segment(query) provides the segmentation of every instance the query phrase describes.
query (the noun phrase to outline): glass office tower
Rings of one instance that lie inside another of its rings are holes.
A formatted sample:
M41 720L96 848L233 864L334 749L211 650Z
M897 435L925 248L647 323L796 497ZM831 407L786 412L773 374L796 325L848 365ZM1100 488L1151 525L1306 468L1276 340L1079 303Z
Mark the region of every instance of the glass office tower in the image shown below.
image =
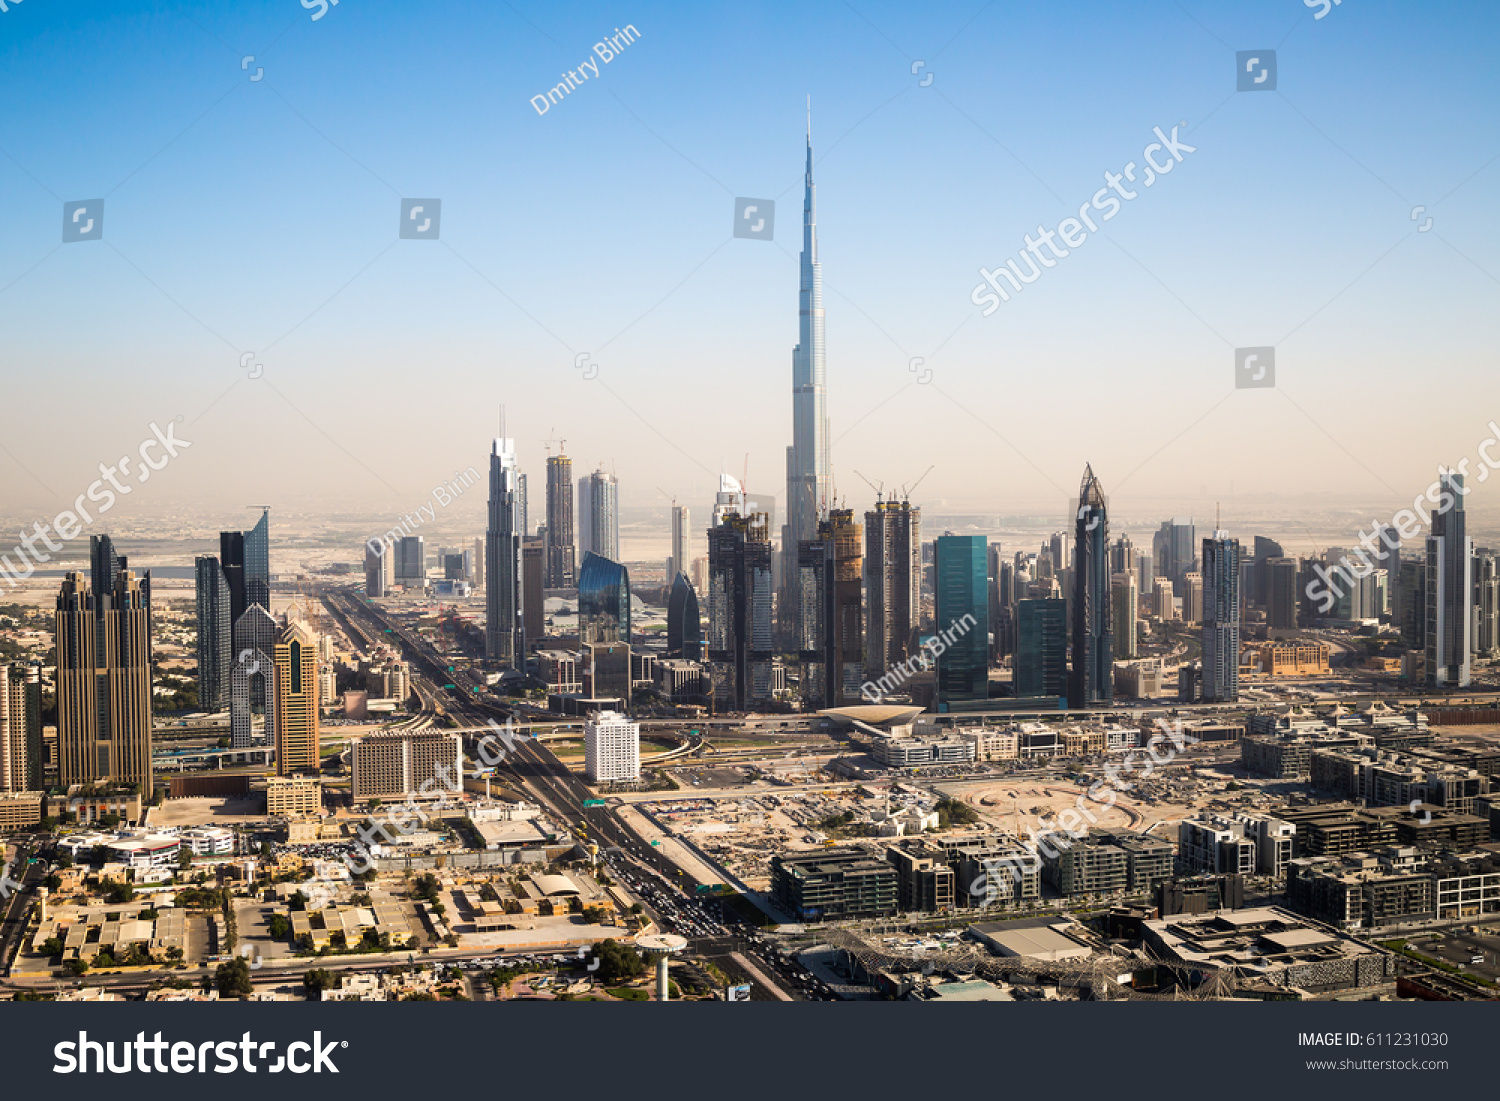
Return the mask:
M987 541L985 537L946 534L936 539L935 556L936 603L936 628L938 636L947 640L946 647L937 659L937 700L940 711L953 703L986 700L988 696L988 618Z

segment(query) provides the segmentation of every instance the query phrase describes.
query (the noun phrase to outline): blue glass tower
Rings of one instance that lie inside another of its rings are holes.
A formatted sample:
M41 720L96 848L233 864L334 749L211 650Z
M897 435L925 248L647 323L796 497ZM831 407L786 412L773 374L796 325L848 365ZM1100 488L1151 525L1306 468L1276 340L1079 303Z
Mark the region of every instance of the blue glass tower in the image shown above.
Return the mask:
M630 643L630 594L628 570L622 565L601 555L590 552L585 556L578 575L579 643Z
M935 556L936 597L936 625L938 637L946 640L946 647L937 659L937 699L940 711L952 703L988 699L988 619L987 542L985 536L963 536L946 534L936 539Z

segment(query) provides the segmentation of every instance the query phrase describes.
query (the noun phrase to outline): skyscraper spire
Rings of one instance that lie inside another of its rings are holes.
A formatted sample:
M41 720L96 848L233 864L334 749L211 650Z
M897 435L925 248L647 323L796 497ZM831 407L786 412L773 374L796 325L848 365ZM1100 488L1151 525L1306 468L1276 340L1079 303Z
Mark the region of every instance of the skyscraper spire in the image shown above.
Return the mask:
M794 576L799 542L816 538L818 521L829 507L830 462L824 353L824 317L820 263L817 250L816 208L809 98L802 250L799 267L799 341L793 352L793 440L788 452L787 487L787 519L782 549L785 580ZM782 603L788 618L797 615L795 604L784 591ZM795 631L795 620L783 618L783 627Z

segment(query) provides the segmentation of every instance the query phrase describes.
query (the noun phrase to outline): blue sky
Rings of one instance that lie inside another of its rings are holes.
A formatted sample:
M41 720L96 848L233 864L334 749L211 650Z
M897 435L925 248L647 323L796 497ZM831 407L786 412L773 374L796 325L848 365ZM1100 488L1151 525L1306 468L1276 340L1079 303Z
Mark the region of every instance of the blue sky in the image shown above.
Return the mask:
M1119 511L1171 502L1411 498L1431 481L1435 465L1472 453L1500 408L1495 362L1500 267L1494 5L1345 1L1319 20L1301 1L1092 3L535 4L344 0L315 22L298 0L163 5L25 0L0 16L0 436L0 511L69 499L159 420L180 416L193 447L157 482L162 494L241 501L323 494L385 511L412 508L456 469L482 464L502 401L525 469L541 472L544 438L563 437L578 469L614 465L627 507L666 492L704 501L724 466L780 497L789 424L805 96L812 96L837 488L862 509L871 495L854 471L896 485L935 465L922 497L987 512L1058 511L1091 461ZM978 267L1002 264L1038 226L1055 227L1164 130L1181 123L1194 152L1085 244L988 318L969 301ZM543 117L528 103L627 23L641 37ZM59 245L63 201L105 197L105 241ZM1275 345L1279 389L1233 391L1234 347ZM401 197L442 198L440 242L396 240ZM775 242L731 238L735 196L777 199ZM1235 50L1277 50L1277 91L1234 93ZM583 352L601 367L594 381L573 365Z

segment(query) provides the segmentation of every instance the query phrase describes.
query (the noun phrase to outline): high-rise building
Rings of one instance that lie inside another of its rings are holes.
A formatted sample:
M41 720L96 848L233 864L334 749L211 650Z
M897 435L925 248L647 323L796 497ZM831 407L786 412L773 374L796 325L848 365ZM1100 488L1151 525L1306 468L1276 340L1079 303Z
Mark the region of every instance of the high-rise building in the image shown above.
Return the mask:
M397 540L394 547L395 555L394 571L396 584L409 588L422 588L426 586L427 575L425 541L422 536L404 536Z
M1136 568L1139 590L1142 595L1149 596L1154 593L1155 585L1155 559L1151 554L1144 552L1137 552L1136 559Z
M639 742L641 725L614 711L600 711L592 714L586 719L584 729L585 755L585 773L592 782L599 783L639 780L640 776Z
M236 623L247 607L244 532L220 532L220 553L219 560L230 594L230 621Z
M1171 580L1165 577L1159 577L1154 580L1154 589L1152 605L1153 614L1162 622L1179 619L1173 595L1173 588Z
M672 583L668 604L667 627L669 655L695 661L702 660L704 642L698 601L695 589L685 574L678 573Z
M691 568L692 557L691 510L686 506L679 506L674 503L672 507L671 536L672 551L667 564L666 576L670 586L678 574L686 574Z
M1112 622L1115 660L1129 660L1138 657L1138 597L1135 574L1133 570L1126 572L1115 572L1111 578Z
M1263 536L1254 536L1254 557L1252 561L1252 571L1253 580L1244 595L1245 604L1268 608L1271 598L1269 576L1271 560L1285 557L1285 552L1281 544Z
M495 438L491 451L485 553L486 601L486 658L517 669L524 665L527 634L524 629L525 609L522 569L522 546L524 526L519 503L520 484L513 439Z
M1016 645L1016 624L1015 615L1016 589L1014 562L1005 558L1001 544L992 542L988 548L988 575L990 608L991 662L996 663L1014 654Z
M136 786L147 797L153 785L150 614L149 574L138 579L115 554L108 536L91 537L92 586L79 573L69 573L61 587L55 613L59 779L65 788L75 784L111 783Z
M522 540L522 556L521 569L524 636L527 646L534 647L545 637L545 541L537 536ZM518 667L525 657L524 651L516 654Z
M45 760L41 714L41 665L17 663L0 664L0 793L42 791Z
M246 605L259 604L270 609L269 535L269 507L262 510L262 516L251 530L244 533L244 568Z
M1068 696L1071 709L1111 704L1113 698L1113 669L1114 651L1110 591L1110 562L1107 506L1102 486L1087 463L1081 483L1076 519L1071 611L1072 625L1072 671Z
M1241 621L1240 578L1241 550L1239 541L1229 538L1227 531L1218 528L1202 545L1203 610L1202 629L1202 667L1200 694L1203 702L1237 702Z
M1203 580L1200 572L1191 571L1183 575L1178 588L1181 598L1181 617L1185 623L1201 624L1203 617Z
M570 589L576 587L576 557L574 503L571 458L560 454L547 458L547 558L546 587L556 589Z
M771 553L766 516L760 513L744 517L731 511L708 533L709 555L708 603L709 607L708 654L715 704L720 707L741 711L772 698L773 643Z
M615 476L600 469L578 480L578 546L581 553L594 553L606 558L619 561L618 516L618 486Z
M389 548L382 543L378 551L367 544L365 550L365 593L368 598L381 598L389 595L389 589L394 580L392 568L394 557Z
M802 243L799 265L799 340L792 354L793 416L793 440L787 451L787 523L783 538L782 582L787 595L795 582L800 543L817 537L817 525L830 501L830 438L826 400L824 310L820 261L818 257L816 206L809 110L804 187ZM789 634L795 634L798 602L784 597L783 629Z
M1422 557L1410 556L1403 559L1400 564L1400 574L1396 582L1397 604L1396 623L1401 632L1402 639L1410 649L1424 655L1426 651L1427 581L1425 553Z
M1295 630L1298 622L1298 582L1300 574L1300 559L1282 556L1256 560L1263 587L1263 600L1267 615L1267 627L1272 630Z
M471 552L473 567L473 584L478 587L484 587L486 580L486 539L477 536L473 541L473 547Z
M951 639L937 658L936 688L938 708L943 711L950 704L986 700L988 696L988 600L986 540L984 536L962 536L949 533L936 539L935 556L936 595L935 624L937 634Z
M1175 518L1168 521L1163 521L1153 537L1153 551L1156 575L1170 579L1174 587L1174 595L1182 596L1181 588L1184 575L1196 569L1196 559L1195 528L1192 519Z
M283 629L276 641L274 659L275 741L278 775L285 776L301 773L317 775L320 765L320 695L318 683L317 643L303 624L294 622Z
M1439 475L1440 499L1431 516L1430 533L1426 541L1426 675L1428 687L1466 687L1470 684L1473 602L1473 543L1466 533L1465 488L1463 476L1449 469ZM1451 506L1443 507L1451 499Z
M601 643L631 643L631 599L628 570L621 564L592 551L585 554L578 576L578 627L580 644Z
M233 625L229 587L217 558L210 556L199 556L195 560L197 638L196 642L198 699L201 710L217 712L230 707L230 674L233 658Z
M915 652L921 609L921 560L920 511L907 500L878 501L874 509L865 513L865 548L863 564L865 579L865 678L873 680L883 676L892 666L903 663Z
M1489 658L1500 656L1500 557L1490 548L1478 548L1475 552L1473 565L1475 622L1474 639L1474 650L1477 655Z
M818 526L817 539L805 540L799 548L796 592L800 605L797 618L803 675L802 694L805 707L835 708L857 698L864 679L864 619L862 603L862 526L854 521L852 509L833 509Z
M231 734L232 747L239 749L268 741L275 732L275 689L273 676L275 648L282 626L272 614L260 605L251 605L235 624L232 643L233 659L229 671Z
M1023 599L1017 603L1017 646L1013 666L1014 695L1019 698L1040 698L1059 700L1067 695L1069 686L1067 658L1068 635L1065 602L1060 599Z

